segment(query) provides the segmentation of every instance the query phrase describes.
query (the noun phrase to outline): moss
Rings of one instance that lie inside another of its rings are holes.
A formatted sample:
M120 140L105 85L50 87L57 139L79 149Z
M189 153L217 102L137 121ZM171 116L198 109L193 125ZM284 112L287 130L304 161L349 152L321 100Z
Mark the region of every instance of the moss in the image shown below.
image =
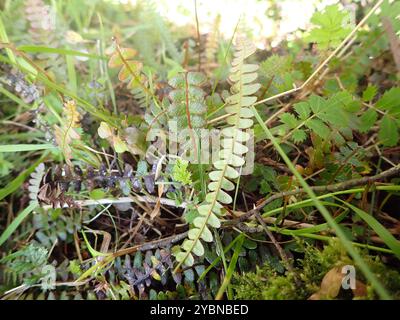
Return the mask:
M315 247L304 243L300 241L299 244L303 249L304 253L304 258L298 260L298 266L295 273L300 277L300 282L297 286L294 278L294 274L287 272L283 274L278 273L270 264L265 264L261 267L257 267L256 271L242 274L235 274L232 285L236 299L275 300L285 300L306 299L319 290L323 278L332 268L344 265L350 265L354 264L339 241L334 239L320 251ZM362 256L373 272L380 280L384 286L395 299L400 299L400 273L384 264L378 256L371 256L361 251ZM356 278L367 285L367 299L376 299L377 297L361 272L356 265ZM351 298L353 294L348 295L346 291L340 298Z
M375 257L371 256L364 256L365 261L371 269L374 274L375 274L382 284L389 292L393 299L400 300L400 272L391 268L384 264L378 256ZM369 293L368 298L373 299L377 299L378 297L373 291L371 285L368 285L368 291ZM365 281L364 276L359 272L361 280Z
M267 300L287 300L285 299L293 300L306 298L306 292L297 288L295 284L294 275L290 273L287 273L283 275L279 275L269 264L266 264L260 268L258 266L256 272L245 273L242 275L235 275L235 279L233 285L236 299Z
M326 273L334 267L342 265L352 264L352 260L348 256L345 249L337 239L332 239L329 244L324 247L322 251L311 245L306 244L304 248L304 259L299 261L300 269L298 267L299 275L307 290L310 293L317 291L322 280ZM303 245L300 241L299 245Z

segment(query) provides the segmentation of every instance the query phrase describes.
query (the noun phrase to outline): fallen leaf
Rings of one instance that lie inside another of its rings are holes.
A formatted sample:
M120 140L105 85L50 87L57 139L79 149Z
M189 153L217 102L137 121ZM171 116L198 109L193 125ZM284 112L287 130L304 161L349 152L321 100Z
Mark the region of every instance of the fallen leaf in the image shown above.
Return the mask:
M321 282L320 289L309 298L309 300L313 300L330 299L336 298L339 293L342 283L343 275L341 271L342 267L335 267L328 271L325 275Z
M101 122L101 123L98 129L98 133L100 137L101 138L106 139L112 136L113 134L112 130L106 122Z

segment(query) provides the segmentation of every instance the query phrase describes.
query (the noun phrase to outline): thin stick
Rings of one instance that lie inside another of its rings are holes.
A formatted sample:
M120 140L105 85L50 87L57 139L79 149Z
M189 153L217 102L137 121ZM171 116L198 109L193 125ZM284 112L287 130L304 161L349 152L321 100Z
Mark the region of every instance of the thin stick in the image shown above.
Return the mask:
M113 199L106 198L102 199L94 200L91 199L87 200L78 200L73 202L80 207L95 205L114 204L118 204L134 202L138 201L146 203L155 203L158 201L158 197L148 196L142 196L138 195L135 197L124 197ZM174 200L169 199L165 198L160 199L161 204L168 206L174 207L185 208L187 204L183 201L178 207ZM50 205L46 205L42 207L44 210L48 210L53 207ZM68 204L64 204L62 208L69 208Z
M395 175L400 173L400 164L392 168L374 176L365 177L358 179L354 179L343 182L330 185L320 186L315 186L309 187L315 192L328 192L344 190L355 186L360 185L366 184L387 178ZM264 200L253 209L242 215L238 219L230 221L229 220L229 224L235 221L235 223L244 221L255 214L265 206L275 200L283 197L306 193L306 190L303 188L296 188L296 189L275 194L268 198Z
M263 219L260 215L259 212L256 212L255 215L256 218L261 225L268 237L271 241L277 250L281 258L289 272L293 274L295 278L296 284L300 284L300 282L296 274L292 265L287 256L285 251L282 248L272 233L268 228Z
M171 244L174 244L186 238L188 234L188 232L184 232L184 233L173 235L169 237L149 242L131 247L119 250L112 254L113 258L127 254L129 254L133 253L137 251L146 251L151 250L162 247L165 247Z

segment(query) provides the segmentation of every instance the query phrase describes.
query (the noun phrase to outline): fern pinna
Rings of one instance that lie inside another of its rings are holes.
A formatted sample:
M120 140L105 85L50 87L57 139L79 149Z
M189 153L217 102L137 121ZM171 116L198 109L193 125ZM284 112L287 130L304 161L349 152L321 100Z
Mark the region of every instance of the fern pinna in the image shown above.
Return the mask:
M223 205L228 205L233 201L228 192L235 189L235 184L231 181L235 181L240 175L239 170L245 163L244 155L247 153L248 149L244 144L250 139L250 134L244 130L251 128L253 124L252 116L254 115L249 106L255 103L257 99L254 95L261 86L252 82L258 77L256 71L259 67L254 64L246 64L245 59L252 55L256 50L255 46L248 40L242 37L237 37L234 56L231 67L229 79L231 83L231 94L226 101L227 105L224 110L228 113L227 121L228 126L222 130L221 149L219 153L219 159L213 163L214 169L209 175L211 181L208 186L209 191L205 198L205 202L198 206L198 215L194 220L188 234L188 239L185 240L180 248L175 248L174 254L178 263L176 270L183 264L190 266L195 262L192 253L201 257L204 253L204 248L201 241L209 242L213 242L213 237L209 227L216 228L220 228L220 220L219 218L222 214Z

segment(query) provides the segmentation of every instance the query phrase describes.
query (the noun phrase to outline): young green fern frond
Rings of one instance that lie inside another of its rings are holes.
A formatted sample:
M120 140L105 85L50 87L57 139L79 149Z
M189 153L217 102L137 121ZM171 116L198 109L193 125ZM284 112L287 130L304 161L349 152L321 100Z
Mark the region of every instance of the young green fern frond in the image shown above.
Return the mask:
M179 131L186 128L193 129L204 127L206 123L205 116L207 109L204 99L205 94L201 87L201 85L205 82L205 78L204 74L197 72L190 72L186 73L180 74L169 81L169 85L174 88L169 94L169 96L171 103L168 109L169 115L177 121L177 127Z
M79 132L80 124L81 116L77 108L75 101L71 100L64 104L63 114L65 121L61 126L54 125L54 133L56 142L62 152L63 153L67 163L70 165L72 165L71 159L73 158L73 149L72 145L78 142L81 138Z
M214 228L219 228L223 205L227 205L233 202L233 198L227 193L235 189L234 181L240 176L240 169L245 163L244 155L249 151L245 144L250 138L250 134L244 131L252 127L253 123L252 117L253 113L249 107L255 103L257 99L254 95L261 86L252 82L258 77L256 71L259 66L252 64L246 64L245 59L252 55L256 50L255 46L248 40L244 38L237 38L234 56L231 68L231 73L229 79L231 83L231 95L226 101L227 105L224 110L230 115L226 118L228 126L222 130L221 150L219 154L219 159L213 163L214 169L209 175L211 181L208 186L209 191L205 198L205 202L198 207L198 214L200 215L193 220L193 225L189 231L188 237L182 245L181 250L174 253L179 264L175 270L179 268L182 263L190 267L194 262L193 254L201 257L204 253L204 248L201 241L209 242L213 242L213 237L209 227Z

